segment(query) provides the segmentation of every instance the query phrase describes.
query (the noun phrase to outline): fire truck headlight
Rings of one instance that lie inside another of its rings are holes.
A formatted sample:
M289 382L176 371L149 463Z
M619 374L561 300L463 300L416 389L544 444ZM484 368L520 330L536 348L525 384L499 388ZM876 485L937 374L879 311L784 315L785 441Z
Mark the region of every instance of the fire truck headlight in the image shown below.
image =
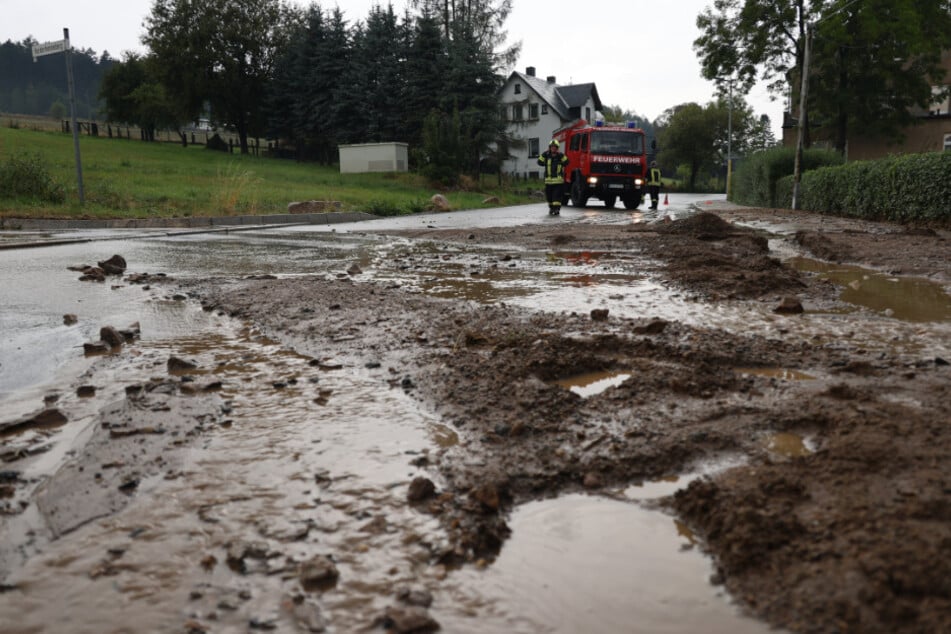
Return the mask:
M636 186L640 186L643 185L643 180L639 178L636 178L634 182Z
M598 181L597 177L592 176L587 179L588 184L593 185L597 184Z

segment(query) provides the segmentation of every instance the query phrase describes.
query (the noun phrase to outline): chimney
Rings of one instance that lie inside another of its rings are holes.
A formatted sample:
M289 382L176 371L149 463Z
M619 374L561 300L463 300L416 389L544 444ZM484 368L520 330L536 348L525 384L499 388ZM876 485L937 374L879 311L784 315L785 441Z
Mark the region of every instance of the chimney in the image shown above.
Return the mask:
M556 77L554 76L548 76L547 79L547 83L551 84L555 84L556 82Z
M536 70L534 66L528 66L526 69L526 75L533 77L535 77L536 73Z

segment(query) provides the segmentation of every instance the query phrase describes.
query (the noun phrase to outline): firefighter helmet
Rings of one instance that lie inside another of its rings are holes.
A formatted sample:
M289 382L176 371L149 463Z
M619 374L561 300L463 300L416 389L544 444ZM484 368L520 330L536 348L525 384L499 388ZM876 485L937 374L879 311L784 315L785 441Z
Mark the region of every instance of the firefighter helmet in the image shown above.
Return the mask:
M559 143L556 139L552 139L549 144L549 147L555 146L556 148L559 147Z

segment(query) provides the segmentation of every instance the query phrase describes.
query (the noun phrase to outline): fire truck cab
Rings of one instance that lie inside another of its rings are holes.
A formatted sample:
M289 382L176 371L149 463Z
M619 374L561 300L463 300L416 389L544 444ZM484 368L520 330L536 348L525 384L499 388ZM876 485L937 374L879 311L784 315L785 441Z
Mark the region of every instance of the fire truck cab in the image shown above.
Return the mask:
M646 174L648 169L645 132L632 124L607 124L599 120L593 126L582 118L555 131L552 137L558 140L569 161L565 176L565 185L564 205L570 201L574 207L585 207L590 198L596 198L604 202L606 208L613 208L619 198L627 209L635 209L641 204L646 186Z

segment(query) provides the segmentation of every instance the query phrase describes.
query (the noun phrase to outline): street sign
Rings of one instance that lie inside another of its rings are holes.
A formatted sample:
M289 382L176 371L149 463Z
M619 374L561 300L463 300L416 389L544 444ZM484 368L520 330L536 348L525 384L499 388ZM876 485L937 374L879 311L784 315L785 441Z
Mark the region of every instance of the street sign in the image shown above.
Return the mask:
M32 48L33 60L35 64L37 57L63 52L65 57L72 129L76 167L79 199L80 205L84 204L84 191L78 129L76 118L75 96L72 64L70 52L69 28L63 28L64 39L56 41L35 44Z
M66 51L69 44L68 39L35 44L32 48L32 52L34 63L38 57Z

